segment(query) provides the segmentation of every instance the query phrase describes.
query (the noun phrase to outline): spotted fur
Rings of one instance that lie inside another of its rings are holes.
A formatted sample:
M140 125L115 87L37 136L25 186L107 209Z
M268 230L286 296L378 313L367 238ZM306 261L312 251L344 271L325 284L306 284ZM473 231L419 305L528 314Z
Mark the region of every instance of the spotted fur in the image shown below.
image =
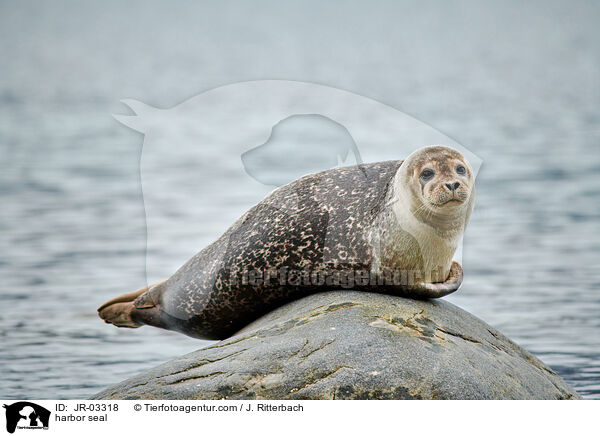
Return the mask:
M424 267L422 247L412 234L398 225L393 205L400 200L394 188L402 161L386 161L329 170L306 176L276 190L237 220L223 235L192 258L167 280L153 286L135 299L127 314L135 325L146 324L182 332L190 336L206 339L219 339L227 337L260 316L290 301L323 290L350 288L410 296L410 286L384 285L371 279L375 276L380 277L388 269L418 270ZM349 271L371 275L361 283L354 281L351 285L331 279ZM292 277L303 271L317 275L323 282L318 280L307 283ZM268 282L261 281L267 271L275 273ZM259 281L250 281L249 272L259 273ZM110 302L103 306L100 315L110 307ZM449 269L452 253L447 263ZM282 272L287 274L282 282ZM110 323L109 317L102 317Z

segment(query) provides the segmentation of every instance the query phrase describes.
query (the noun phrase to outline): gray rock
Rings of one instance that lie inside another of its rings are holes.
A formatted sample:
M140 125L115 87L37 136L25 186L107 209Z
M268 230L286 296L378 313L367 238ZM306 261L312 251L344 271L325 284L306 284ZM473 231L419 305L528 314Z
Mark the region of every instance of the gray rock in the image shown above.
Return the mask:
M282 307L254 322L230 338L159 366L111 387L93 397L97 399L579 399L579 395L542 362L476 317L443 300L419 301L378 294L348 291L316 294Z

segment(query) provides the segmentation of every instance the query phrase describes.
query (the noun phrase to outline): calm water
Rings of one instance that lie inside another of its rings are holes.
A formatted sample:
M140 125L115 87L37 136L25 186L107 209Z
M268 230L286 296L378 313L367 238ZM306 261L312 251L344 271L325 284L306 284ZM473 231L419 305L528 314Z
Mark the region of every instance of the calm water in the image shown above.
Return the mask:
M402 109L450 136L483 158L476 210L466 234L463 261L465 280L461 290L447 299L487 321L550 365L586 398L600 398L600 34L598 3L535 2L484 6L476 2L458 2L445 6L423 6L416 2L380 4L374 10L361 3L304 4L303 8L266 3L262 9L234 3L193 5L106 4L94 6L55 2L51 4L3 3L0 7L0 207L0 374L0 398L85 398L110 384L200 347L206 343L156 329L121 330L102 324L94 309L107 299L145 283L146 224L138 167L143 136L117 123L110 114L126 112L119 100L130 96L160 107L170 107L206 89L237 81L274 78L309 81L350 90ZM235 202L235 178L214 187L228 201L197 225L213 235L247 207L242 200ZM216 158L200 170L209 184L211 172L227 171L228 162ZM166 229L177 225L176 217L163 223ZM165 253L175 249L165 240Z

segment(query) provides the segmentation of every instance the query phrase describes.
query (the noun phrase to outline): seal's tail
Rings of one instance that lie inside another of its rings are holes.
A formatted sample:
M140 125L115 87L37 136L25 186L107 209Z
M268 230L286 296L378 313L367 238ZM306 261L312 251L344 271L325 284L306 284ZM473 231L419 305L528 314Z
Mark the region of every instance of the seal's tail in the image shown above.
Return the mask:
M139 308L150 309L151 307L144 305L143 307L135 303L138 298L156 286L164 282L164 280L132 292L127 293L112 299L108 301L98 308L99 316L107 323L112 324L118 327L136 328L147 322L141 322L138 312Z

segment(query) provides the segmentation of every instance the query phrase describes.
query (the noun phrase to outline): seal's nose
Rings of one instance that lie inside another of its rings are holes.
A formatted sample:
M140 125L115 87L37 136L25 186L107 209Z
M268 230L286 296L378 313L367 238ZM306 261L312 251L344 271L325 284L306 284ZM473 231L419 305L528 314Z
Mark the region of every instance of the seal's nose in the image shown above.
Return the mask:
M460 183L458 182L456 182L452 184L445 184L446 187L451 191L453 191L457 189L460 185Z

